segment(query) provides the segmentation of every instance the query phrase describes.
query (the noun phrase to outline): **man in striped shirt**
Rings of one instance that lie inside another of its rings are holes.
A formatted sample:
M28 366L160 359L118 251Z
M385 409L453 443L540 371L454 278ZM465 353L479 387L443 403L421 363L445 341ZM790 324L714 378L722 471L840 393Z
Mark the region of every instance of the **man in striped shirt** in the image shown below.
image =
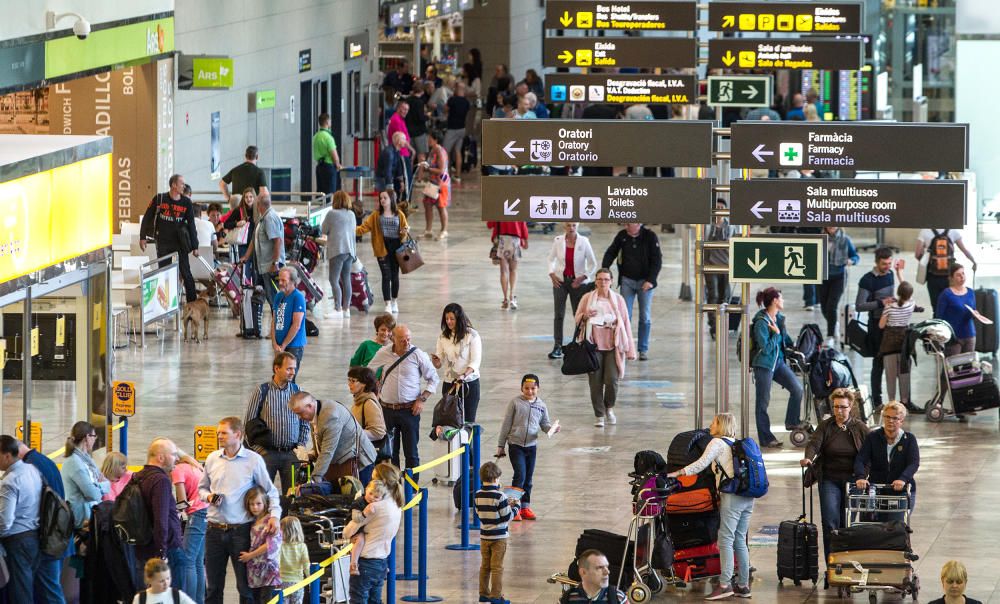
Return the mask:
M560 600L560 604L626 604L627 600L625 594L615 587L609 587L610 568L608 559L603 553L595 549L589 549L581 553L577 560L578 568L581 578L580 584L565 592Z
M299 446L305 446L308 441L310 432L309 422L303 421L291 411L288 405L290 397L300 390L293 380L297 367L296 357L288 351L282 351L275 356L272 365L273 375L271 380L256 387L250 394L244 421L246 426L246 444L263 457L269 477L273 480L275 473L279 473L282 493L292 485L292 466L298 461L293 449ZM269 430L269 438L250 438L254 433L251 422L259 417Z
M495 462L486 462L479 468L482 487L475 495L475 507L481 523L480 536L481 564L479 586L479 602L489 602L493 604L511 604L502 595L503 561L507 547L508 525L512 518L517 514L519 502L510 500L502 490L499 481L501 470Z

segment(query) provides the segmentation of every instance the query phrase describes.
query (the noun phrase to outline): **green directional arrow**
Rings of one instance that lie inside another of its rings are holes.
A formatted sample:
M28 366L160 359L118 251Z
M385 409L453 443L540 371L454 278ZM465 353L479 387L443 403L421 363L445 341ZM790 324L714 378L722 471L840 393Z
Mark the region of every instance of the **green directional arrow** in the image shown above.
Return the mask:
M826 264L826 235L809 236L751 237L734 238L730 240L730 279L735 282L756 282L818 284L824 280Z

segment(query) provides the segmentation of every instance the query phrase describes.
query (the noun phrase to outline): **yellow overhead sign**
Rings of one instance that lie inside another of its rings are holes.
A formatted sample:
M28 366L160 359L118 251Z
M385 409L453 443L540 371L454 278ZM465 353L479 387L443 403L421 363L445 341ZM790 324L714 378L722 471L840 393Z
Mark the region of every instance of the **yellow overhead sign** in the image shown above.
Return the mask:
M38 270L110 245L112 230L112 189L111 154L105 154L0 184L0 284Z

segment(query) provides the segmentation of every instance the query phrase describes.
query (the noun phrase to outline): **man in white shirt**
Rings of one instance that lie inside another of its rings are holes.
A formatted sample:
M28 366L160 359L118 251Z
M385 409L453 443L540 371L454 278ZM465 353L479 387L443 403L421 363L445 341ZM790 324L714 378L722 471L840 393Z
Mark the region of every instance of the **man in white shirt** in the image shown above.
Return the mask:
M19 442L8 434L0 437L0 468L4 473L0 486L0 540L6 552L5 558L10 576L6 589L10 602L32 602L34 577L40 561L40 546L38 532L42 485L41 476L36 468L19 459Z

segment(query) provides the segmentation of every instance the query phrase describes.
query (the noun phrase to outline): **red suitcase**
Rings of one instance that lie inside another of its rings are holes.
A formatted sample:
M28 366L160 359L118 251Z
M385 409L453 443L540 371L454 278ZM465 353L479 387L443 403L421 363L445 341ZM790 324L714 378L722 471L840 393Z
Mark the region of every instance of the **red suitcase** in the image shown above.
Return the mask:
M706 545L684 549L675 550L673 569L675 576L686 582L721 575L721 562L717 542Z
M352 289L351 300L351 305L363 312L368 312L374 302L374 296L368 282L368 272L364 268L359 272L351 272L351 285Z

